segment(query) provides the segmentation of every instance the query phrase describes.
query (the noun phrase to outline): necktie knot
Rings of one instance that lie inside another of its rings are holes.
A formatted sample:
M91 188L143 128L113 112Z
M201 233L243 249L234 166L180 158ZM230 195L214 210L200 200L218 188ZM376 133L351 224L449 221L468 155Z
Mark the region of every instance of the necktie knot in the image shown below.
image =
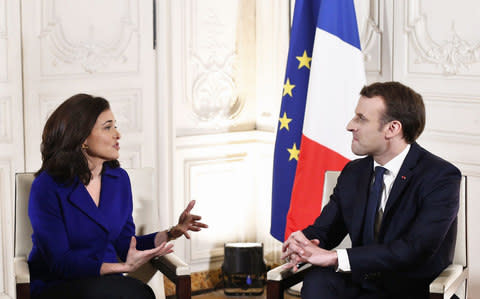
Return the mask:
M387 169L381 166L376 166L374 172L375 170L375 180L374 185L377 182L383 182L383 176Z

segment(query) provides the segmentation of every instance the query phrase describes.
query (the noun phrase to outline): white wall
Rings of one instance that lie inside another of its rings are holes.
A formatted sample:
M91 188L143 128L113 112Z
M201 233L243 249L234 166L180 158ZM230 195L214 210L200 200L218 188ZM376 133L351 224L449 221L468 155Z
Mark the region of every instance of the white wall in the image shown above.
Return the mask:
M85 92L104 96L110 100L123 133L121 156L123 165L133 167L151 166L155 168L161 210L157 211L163 228L175 222L179 213L190 199L197 199L197 210L211 226L205 233L193 235L192 241L176 240L176 251L198 271L220 266L224 241L264 241L266 257L278 261L278 243L269 236L271 169L274 138L277 122L288 42L289 1L251 0L157 0L157 49L152 48L153 25L152 2L139 0L81 1L66 7L61 0L0 1L0 134L0 214L1 218L0 245L0 297L14 297L11 257L13 253L13 176L15 172L36 170L40 164L39 145L41 131L47 116L57 104L74 93ZM475 228L480 222L476 216L475 196L480 192L479 134L477 128L480 121L480 39L473 28L479 28L480 5L474 0L443 1L425 0L357 0L356 4L362 45L364 50L368 81L398 80L411 86L424 95L427 107L427 128L419 142L433 152L453 162L470 178L468 187L470 271L470 298L480 297L480 265L474 253L480 244Z

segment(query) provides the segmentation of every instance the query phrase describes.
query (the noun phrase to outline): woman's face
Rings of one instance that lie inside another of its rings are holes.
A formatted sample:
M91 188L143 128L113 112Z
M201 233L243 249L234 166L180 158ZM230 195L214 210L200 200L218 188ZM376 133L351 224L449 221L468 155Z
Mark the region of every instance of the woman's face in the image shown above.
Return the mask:
M100 160L100 162L115 160L119 158L119 144L120 134L116 127L116 121L111 110L104 110L98 117L92 130L84 143L87 148L83 151L89 160Z

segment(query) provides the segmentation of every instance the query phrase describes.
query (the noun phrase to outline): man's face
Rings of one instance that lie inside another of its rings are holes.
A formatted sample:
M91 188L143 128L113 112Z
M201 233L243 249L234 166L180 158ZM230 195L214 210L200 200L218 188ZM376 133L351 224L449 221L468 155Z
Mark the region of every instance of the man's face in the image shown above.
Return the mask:
M361 96L355 110L355 115L352 120L348 123L347 128L348 131L352 132L352 142L351 147L354 154L363 156L364 155L378 156L384 153L387 148L387 141L386 136L387 124L382 125L381 119L384 114L385 106L383 99L377 96L369 98Z

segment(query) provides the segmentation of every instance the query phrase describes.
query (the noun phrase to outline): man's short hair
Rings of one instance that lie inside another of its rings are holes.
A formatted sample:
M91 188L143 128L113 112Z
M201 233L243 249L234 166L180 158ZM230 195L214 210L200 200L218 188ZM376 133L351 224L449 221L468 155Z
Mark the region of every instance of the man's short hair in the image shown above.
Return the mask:
M409 87L397 82L377 82L363 87L360 93L363 97L371 98L377 96L381 97L384 101L386 109L381 121L385 124L391 121L396 120L402 124L403 132L403 136L406 142L410 144L414 142L420 135L423 131L425 126L425 108L422 96Z

